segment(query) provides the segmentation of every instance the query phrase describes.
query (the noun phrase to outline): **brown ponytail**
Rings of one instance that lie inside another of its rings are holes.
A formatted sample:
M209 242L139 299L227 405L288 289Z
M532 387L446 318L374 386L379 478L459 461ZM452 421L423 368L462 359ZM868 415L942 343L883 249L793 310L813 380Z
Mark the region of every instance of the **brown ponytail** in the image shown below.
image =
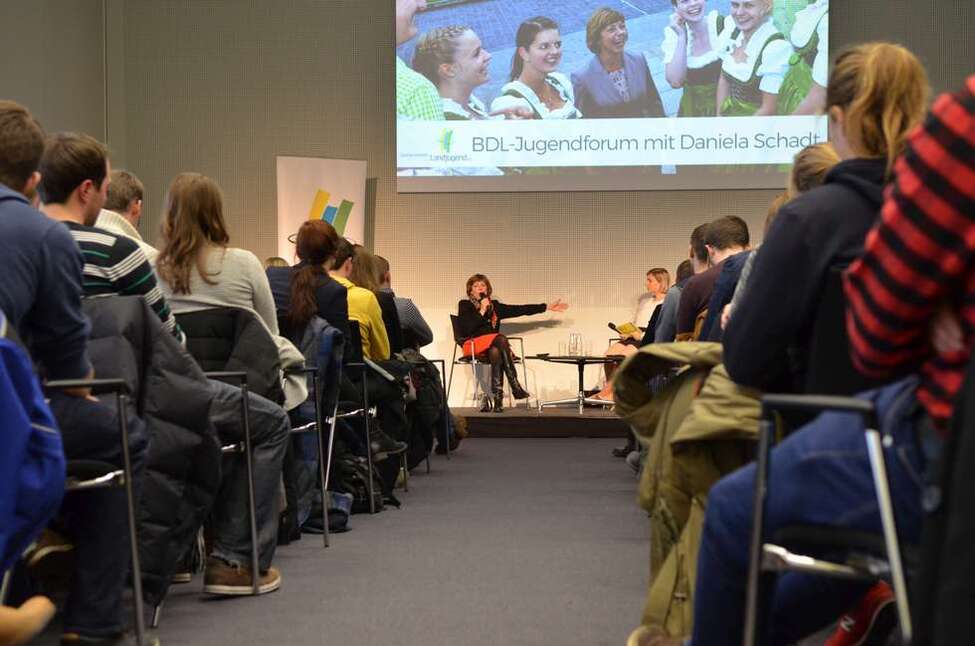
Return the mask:
M846 51L837 58L827 89L826 111L835 106L844 108L846 120L844 128L847 137L859 155L886 159L889 174L896 159L904 150L907 134L921 122L925 113L929 89L927 76L922 65L912 53L903 47L889 43L875 42L860 45Z
M295 329L303 329L316 314L318 309L315 291L322 279L329 279L324 266L335 252L338 239L338 234L332 225L322 220L311 220L302 224L296 236L296 254L301 262L295 268L292 274L290 284L290 302L288 318Z

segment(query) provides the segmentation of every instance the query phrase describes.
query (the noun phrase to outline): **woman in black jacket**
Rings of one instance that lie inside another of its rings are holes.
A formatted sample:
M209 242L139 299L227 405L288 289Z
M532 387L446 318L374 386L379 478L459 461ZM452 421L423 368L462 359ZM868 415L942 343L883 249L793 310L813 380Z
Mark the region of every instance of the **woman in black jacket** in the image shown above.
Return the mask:
M830 121L831 142L842 160L829 171L823 185L801 195L782 207L756 257L747 289L723 333L724 362L731 377L740 384L766 390L802 391L808 371L812 325L828 277L832 269L846 266L862 254L865 237L877 219L894 159L903 152L907 134L925 115L928 86L925 72L917 58L900 46L873 42L852 49L838 56L828 86L826 111Z
M542 313L546 311L564 312L569 305L557 299L549 304L507 305L491 298L493 289L488 278L482 274L475 274L468 279L466 289L468 298L459 302L458 309L459 329L464 356L476 356L479 361L489 362L491 366L491 388L493 396L493 406L489 395L484 395L481 412L495 411L499 413L503 411L503 376L506 374L514 399L527 399L529 394L520 384L514 367L513 358L507 338L498 331L502 319Z

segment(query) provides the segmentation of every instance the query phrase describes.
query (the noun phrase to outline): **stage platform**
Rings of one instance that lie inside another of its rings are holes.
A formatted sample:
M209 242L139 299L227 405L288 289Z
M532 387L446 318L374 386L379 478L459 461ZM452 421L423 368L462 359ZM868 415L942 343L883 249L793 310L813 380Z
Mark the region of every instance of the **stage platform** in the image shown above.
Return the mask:
M476 408L452 408L454 413L467 419L469 432L472 437L493 437L506 438L529 437L534 438L579 437L624 438L628 427L614 412L604 408L586 408L581 416L575 407L555 408L547 408L540 412L534 408L507 408L501 413L482 413Z

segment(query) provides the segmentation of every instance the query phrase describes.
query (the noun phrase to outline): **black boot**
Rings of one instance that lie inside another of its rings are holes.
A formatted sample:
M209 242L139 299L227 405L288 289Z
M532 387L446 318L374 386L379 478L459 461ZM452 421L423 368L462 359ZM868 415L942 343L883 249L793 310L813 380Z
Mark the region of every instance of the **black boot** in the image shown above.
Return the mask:
M492 411L492 404L491 397L487 394L482 395L481 403L480 412L485 413Z
M514 364L512 355L508 352L502 352L502 361L505 377L506 375L513 397L517 400L526 399L531 396L520 384Z
M498 413L502 413L504 409L503 401L504 397L503 392L503 382L504 376L500 366L492 366L491 385L493 396L493 412Z

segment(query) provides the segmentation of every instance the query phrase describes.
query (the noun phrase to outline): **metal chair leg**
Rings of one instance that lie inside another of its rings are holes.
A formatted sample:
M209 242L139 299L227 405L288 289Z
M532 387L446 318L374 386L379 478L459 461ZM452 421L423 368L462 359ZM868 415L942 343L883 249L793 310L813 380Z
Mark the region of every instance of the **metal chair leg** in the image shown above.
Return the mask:
M456 360L458 347L455 343L454 346L451 362L450 374L449 379L445 384L445 398L449 403L450 390L452 386L453 374L456 363ZM442 378L446 378L446 375L442 375Z
M368 486L369 504L370 514L376 514L374 495L372 453L371 446L369 405L365 369L363 369L362 380L363 404L365 413L363 417L364 421L365 439L367 454Z
M445 394L443 422L443 445L445 448L447 459L450 460L450 436L448 415L450 414L449 403L449 384L447 380L445 361L441 359L435 359L430 362L441 364L441 370L440 374ZM430 473L430 462L428 455L427 462L427 472ZM455 344L454 353L454 357L456 357L457 346ZM452 363L451 368L451 376L452 374L454 365Z
M401 454L401 469L403 474L404 482L404 492L409 492L409 471L407 465L407 457L405 452Z
M325 447L325 425L321 410L321 384L316 371L312 377L315 417L318 434L318 438L320 490L322 504L323 540L323 547L329 547L329 534L327 504L327 487L325 462L327 454Z
M12 575L13 568L8 570L4 573L1 584L0 582L0 606L5 604Z
M890 568L900 628L904 643L911 643L913 632L904 567L902 561L890 489L881 434L877 429L869 428L866 432L866 440L868 453L880 514L887 555Z
M763 415L759 428L759 444L756 467L755 492L753 498L753 514L751 540L749 550L749 562L747 583L745 624L743 646L755 646L761 642L758 638L761 631L759 624L759 610L762 603L762 578L761 565L764 540L764 528L767 499L767 488L770 466L772 439L774 428L773 422Z
M130 453L126 403L128 398L121 391L116 391L116 403L122 449L123 466L125 477L124 485L126 497L128 517L128 530L131 555L136 639L138 645L142 646L145 640L145 627L144 604L141 576L141 563L138 550L139 545L138 540L135 497L133 485L133 472Z
M249 513L249 520L251 540L252 594L257 595L261 592L259 583L260 575L258 548L258 536L256 516L256 498L254 480L253 449L250 429L249 408L249 388L247 383L244 379L240 385L242 397L242 414L244 430L245 458L247 474Z
M152 616L150 622L150 627L154 629L158 628L160 624L163 605L163 602L161 602L153 608Z

